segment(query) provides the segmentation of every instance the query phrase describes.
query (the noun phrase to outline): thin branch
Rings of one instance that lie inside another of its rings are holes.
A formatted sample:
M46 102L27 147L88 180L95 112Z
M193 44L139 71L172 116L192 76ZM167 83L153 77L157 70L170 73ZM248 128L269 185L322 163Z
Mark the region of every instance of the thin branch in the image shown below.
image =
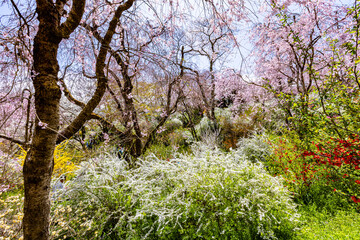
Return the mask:
M129 9L133 4L136 0L128 0L117 8L115 13L111 21L110 21L108 29L101 43L101 47L98 55L96 61L96 65L97 87L92 97L84 107L77 117L76 117L68 127L62 131L57 140L57 144L69 138L75 134L83 125L88 119L101 100L106 90L108 79L106 78L104 70L106 57L109 49L110 43L112 39L121 16L123 12Z
M5 135L0 134L0 138L5 139L14 143L21 145L23 147L27 148L31 145L27 143L13 138Z

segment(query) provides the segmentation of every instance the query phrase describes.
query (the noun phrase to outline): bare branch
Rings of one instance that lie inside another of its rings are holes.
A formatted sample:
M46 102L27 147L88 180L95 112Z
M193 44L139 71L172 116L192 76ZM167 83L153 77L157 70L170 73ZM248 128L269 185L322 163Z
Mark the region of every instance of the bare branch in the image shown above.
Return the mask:
M30 145L27 143L13 138L5 135L0 134L0 138L5 139L14 143L18 144L23 147L28 148Z
M63 79L61 79L63 78L59 79L60 84L61 83L63 90L63 92L66 97L69 101L82 108L86 107L84 106L86 105L82 102L74 98L68 89Z
M70 124L67 128L62 131L57 140L57 144L69 138L75 134L82 126L87 120L101 100L106 90L108 80L106 77L104 72L106 56L108 52L109 46L120 18L123 12L129 9L133 4L135 0L128 0L123 4L118 7L110 23L107 31L101 43L101 47L96 62L97 87L94 94L87 104L84 107L77 117Z

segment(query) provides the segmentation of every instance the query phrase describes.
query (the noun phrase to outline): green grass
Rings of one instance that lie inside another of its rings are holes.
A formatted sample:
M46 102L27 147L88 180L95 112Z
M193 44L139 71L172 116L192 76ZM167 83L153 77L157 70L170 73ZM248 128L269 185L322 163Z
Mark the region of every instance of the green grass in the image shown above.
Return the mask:
M302 209L301 213L304 224L299 234L296 239L303 240L356 240L360 240L360 213L353 211L344 211L340 210L334 213L320 212L315 210L310 207L307 207Z

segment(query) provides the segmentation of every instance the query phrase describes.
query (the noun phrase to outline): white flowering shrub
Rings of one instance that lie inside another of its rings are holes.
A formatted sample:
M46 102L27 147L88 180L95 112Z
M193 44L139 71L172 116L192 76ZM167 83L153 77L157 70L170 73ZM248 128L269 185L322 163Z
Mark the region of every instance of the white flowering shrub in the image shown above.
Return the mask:
M172 131L176 129L181 128L183 126L183 122L178 118L174 118L176 117L170 119L166 122L165 126L168 131Z
M92 160L84 164L82 168L78 170L78 177L70 182L61 199L56 202L53 211L52 233L55 239L63 239L68 237L72 239L203 239L289 239L296 231L299 216L287 190L282 184L281 179L270 176L261 165L251 163L242 159L238 151L224 153L216 149L210 149L203 146L198 146L193 149L193 155L179 155L169 161L162 161L153 156L149 156L143 160L139 160L139 168L128 170L125 161L120 161L115 157L105 156L100 160Z
M204 116L199 123L199 124L196 125L195 128L199 136L205 135L208 134L209 131L213 131L217 129L218 126L214 125L217 123L215 123L208 118L209 117Z
M197 133L200 138L200 140L204 145L208 146L212 146L214 147L219 146L221 141L220 136L221 131L220 126L216 123L210 120L208 117L204 116L199 123L195 127L195 129Z
M264 134L256 134L248 138L242 138L237 142L238 151L243 157L244 158L254 163L257 162L265 162L272 152L271 148L268 142L269 141L266 135Z

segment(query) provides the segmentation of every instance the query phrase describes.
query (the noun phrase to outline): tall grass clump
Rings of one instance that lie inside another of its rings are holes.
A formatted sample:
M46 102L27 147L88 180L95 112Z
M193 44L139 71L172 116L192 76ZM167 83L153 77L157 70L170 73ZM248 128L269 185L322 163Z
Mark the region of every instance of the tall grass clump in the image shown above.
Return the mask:
M69 182L66 189L55 204L53 210L52 233L55 239L213 239L289 239L295 234L298 223L298 216L295 205L280 178L273 177L266 173L261 164L255 164L243 159L239 153L235 151L224 153L216 149L197 145L193 150L193 155L179 155L168 161L160 160L154 156L150 155L145 159L139 161L139 166L135 169L128 169L126 162L111 156L104 156L100 159L93 159L83 164L77 173L77 177Z

